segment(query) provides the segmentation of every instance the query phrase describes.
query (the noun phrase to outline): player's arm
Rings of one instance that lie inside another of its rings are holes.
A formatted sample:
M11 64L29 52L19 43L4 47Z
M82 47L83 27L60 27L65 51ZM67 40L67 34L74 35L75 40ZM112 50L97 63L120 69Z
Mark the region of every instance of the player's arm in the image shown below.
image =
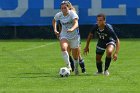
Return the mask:
M120 41L117 37L116 44L116 49L113 55L113 60L116 61L118 56L118 53L120 49Z
M90 30L90 32L87 39L85 48L84 49L84 54L87 54L89 52L89 48L90 42L93 37L94 32L96 31L98 27L96 23Z
M116 61L118 57L118 53L120 49L120 43L119 39L113 29L109 29L111 30L109 31L111 35L116 42L116 47L115 51L113 55L113 60Z
M73 26L69 29L66 31L70 32L74 31L77 27L78 29L78 19L76 18L74 19L73 20Z
M85 48L84 49L84 54L88 55L86 54L89 52L89 48L90 42L93 36L94 35L90 32L87 39Z
M52 23L55 35L58 37L59 36L59 32L57 30L57 23L55 19L53 19Z

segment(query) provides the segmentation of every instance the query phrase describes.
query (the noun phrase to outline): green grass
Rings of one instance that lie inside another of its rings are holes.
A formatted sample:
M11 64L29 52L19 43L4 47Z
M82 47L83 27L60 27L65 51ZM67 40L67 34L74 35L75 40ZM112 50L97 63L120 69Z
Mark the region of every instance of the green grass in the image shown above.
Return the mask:
M120 50L117 62L113 62L111 63L111 67L109 68L110 74L111 75L107 77L102 75L103 76L94 76L93 73L96 72L95 61L95 49L96 41L92 41L90 45L90 52L87 57L83 55L85 62L87 70L87 75L80 73L80 75L75 77L74 73L70 73L72 75L67 78L62 78L58 75L58 71L61 67L65 66L65 64L62 58L59 44L58 40L0 40L0 93L140 93L140 78L139 80L140 74L140 39L128 39L126 40L122 39L121 42L121 50ZM85 42L83 39L82 44L82 49L84 48ZM104 62L104 57L103 60Z

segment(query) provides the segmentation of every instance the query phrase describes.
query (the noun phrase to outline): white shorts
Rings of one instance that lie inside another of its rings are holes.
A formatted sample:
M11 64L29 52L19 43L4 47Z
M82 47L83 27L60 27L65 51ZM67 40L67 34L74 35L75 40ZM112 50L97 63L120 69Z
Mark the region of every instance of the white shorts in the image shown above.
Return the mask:
M80 36L76 37L72 39L68 39L65 37L61 37L60 40L63 39L67 39L69 44L70 48L78 48L80 45Z

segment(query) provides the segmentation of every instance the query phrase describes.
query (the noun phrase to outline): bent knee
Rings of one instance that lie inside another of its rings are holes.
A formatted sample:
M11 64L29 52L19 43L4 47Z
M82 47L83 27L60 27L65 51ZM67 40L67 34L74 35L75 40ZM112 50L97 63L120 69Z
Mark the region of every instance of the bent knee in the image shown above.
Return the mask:
M114 51L107 51L106 55L107 57L111 57L113 52Z
M73 59L76 60L80 59L79 58L79 56L77 55L73 55Z

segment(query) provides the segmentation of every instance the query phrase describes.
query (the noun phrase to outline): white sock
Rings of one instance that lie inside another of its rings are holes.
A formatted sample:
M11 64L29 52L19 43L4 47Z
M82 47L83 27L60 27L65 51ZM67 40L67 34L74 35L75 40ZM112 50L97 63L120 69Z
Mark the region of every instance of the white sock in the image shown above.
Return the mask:
M79 59L75 60L74 58L74 65L75 69L79 69L78 68Z
M62 51L62 55L64 59L64 60L66 63L67 67L69 67L70 69L71 65L70 67L69 55L67 51Z

